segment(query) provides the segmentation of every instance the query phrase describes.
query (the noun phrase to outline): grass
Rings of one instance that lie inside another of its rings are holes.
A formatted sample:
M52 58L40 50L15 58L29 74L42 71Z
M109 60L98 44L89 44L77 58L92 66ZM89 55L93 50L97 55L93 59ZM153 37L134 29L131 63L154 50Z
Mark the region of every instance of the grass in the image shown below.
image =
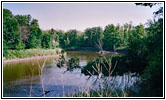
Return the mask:
M92 65L92 69L96 72L98 77L97 78L96 80L100 81L99 82L99 84L98 89L94 90L89 90L89 89L85 91L80 91L77 93L75 93L71 96L74 97L129 97L131 96L130 91L130 89L121 89L123 90L113 87L112 86L109 81L110 81L111 76L112 78L112 73L116 67L117 65L117 63L116 63L112 65L112 62L108 61L111 59L106 59L106 57L104 56L105 59L104 59L100 59L101 61L101 63L100 64L96 64L99 62L95 61L96 65L96 67ZM106 68L108 72L107 71L108 75L107 78L101 77L100 74L103 75L105 74L101 72L104 72L102 71L104 68L104 67ZM93 74L91 74L95 72L91 72L87 70L87 72L92 76L96 76ZM106 64L105 65L104 61L105 60ZM104 64L104 66L101 65Z
M79 93L73 95L72 97L129 97L128 92L128 91L121 90L117 89L115 90L111 90L108 86L108 88L98 90L84 91L85 92L79 91Z
M7 50L7 55L2 58L7 59L23 58L31 57L40 56L47 56L60 54L62 50L59 48L55 48L57 49L31 49L17 50Z

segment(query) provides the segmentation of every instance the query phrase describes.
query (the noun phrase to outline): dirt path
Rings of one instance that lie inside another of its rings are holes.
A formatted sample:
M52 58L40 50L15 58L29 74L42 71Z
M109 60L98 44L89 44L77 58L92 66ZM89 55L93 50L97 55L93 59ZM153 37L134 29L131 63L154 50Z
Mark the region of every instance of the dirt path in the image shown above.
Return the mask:
M3 60L3 64L12 63L21 62L25 61L36 60L48 58L56 58L60 56L61 55L53 55L51 56L38 56L26 58L19 58L13 59Z

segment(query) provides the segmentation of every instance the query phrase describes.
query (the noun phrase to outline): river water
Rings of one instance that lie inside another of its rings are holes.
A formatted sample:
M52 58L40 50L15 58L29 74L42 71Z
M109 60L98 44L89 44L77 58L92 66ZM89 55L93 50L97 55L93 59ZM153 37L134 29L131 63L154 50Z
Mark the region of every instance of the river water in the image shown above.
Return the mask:
M97 80L97 76L90 77L83 74L81 74L81 69L75 69L71 72L65 70L67 69L64 67L61 68L57 67L56 62L58 58L47 58L49 59L44 59L14 63L5 64L3 67L3 96L6 97L40 97L44 96L49 97L54 97L71 96L79 91L85 91L89 90L98 89L99 88L99 84L103 83ZM67 60L73 57L77 57L81 60L80 61L79 63L81 67L84 67L87 63L89 61L93 60L98 57L98 53L94 52L83 52L69 51L71 52L67 52L66 58ZM114 87L117 87L123 89L126 85L126 84L131 86L135 81L137 77L132 77L132 78L127 75L124 74L123 76L116 76L111 78L110 83L111 85L111 81L114 85ZM41 72L40 70L43 66L43 70ZM110 55L112 54L107 54Z

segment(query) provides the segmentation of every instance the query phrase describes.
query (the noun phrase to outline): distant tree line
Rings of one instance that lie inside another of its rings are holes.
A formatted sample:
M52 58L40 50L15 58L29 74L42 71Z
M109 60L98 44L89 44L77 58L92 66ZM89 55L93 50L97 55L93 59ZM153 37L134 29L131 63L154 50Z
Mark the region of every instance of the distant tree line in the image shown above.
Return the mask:
M122 25L115 25L111 24L106 26L104 30L100 27L96 27L88 28L83 32L75 30L70 30L66 32L61 30L57 30L51 29L46 31L42 31L39 27L38 20L33 18L29 15L18 15L14 16L11 11L7 10L8 9L3 9L3 54L6 55L8 49L14 49L18 50L22 49L41 48L53 48L60 47L66 49L75 48L97 49L96 45L99 41L102 42L103 50L115 50L120 47L128 47L128 50L125 56L115 58L118 62L116 70L121 70L121 73L129 72L133 72L141 76L140 92L141 96L163 96L163 15L163 7L160 7L158 11L154 12L158 19L151 21L147 22L147 27L141 24L134 27L131 23ZM152 7L158 4L145 3L137 4L138 5L148 6Z
M100 27L96 27L88 28L83 32L78 31L74 29L69 31L65 32L61 30L57 30L51 29L46 31L42 31L39 27L38 20L31 17L31 15L16 15L14 16L11 11L7 9L3 9L3 42L4 50L9 49L15 49L19 50L20 49L41 48L53 48L60 47L66 49L74 48L74 49L78 48L97 49L96 43L98 43L99 39L103 44L103 49L106 50L114 50L119 47L126 46L128 46L129 42L133 39L132 37L136 35L138 36L136 37L142 37L146 36L145 31L145 29L143 25L139 25L135 27L130 23L131 24L124 24L123 26L117 25L116 26L112 24L106 26L104 30Z

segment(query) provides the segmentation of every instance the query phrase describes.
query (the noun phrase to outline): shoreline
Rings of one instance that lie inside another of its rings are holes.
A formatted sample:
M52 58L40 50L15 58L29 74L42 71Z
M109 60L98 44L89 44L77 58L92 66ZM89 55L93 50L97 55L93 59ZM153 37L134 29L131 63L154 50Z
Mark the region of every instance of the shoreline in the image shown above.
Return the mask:
M102 51L106 53L105 54L111 53L122 54L126 54L127 51L125 50L120 50L112 51L104 50ZM79 52L94 52L99 53L99 50L76 50L72 49L74 50L66 50L66 52L76 52L74 51Z
M21 62L33 60L38 60L46 58L55 58L60 56L62 54L57 54L59 55L55 55L41 56L36 56L21 58L7 59L3 59L3 66L4 64L13 63ZM77 50L79 49L75 50L77 49L74 49L70 50L66 50L66 52L72 52L76 51L85 52L99 52L96 50ZM116 50L118 51L106 51L104 52L111 53L118 53L122 54L127 53L122 50L123 51Z
M5 64L14 63L26 61L37 60L38 60L46 58L56 58L60 56L60 53L59 55L55 55L43 56L36 56L24 58L20 58L10 59L3 59L3 66Z

